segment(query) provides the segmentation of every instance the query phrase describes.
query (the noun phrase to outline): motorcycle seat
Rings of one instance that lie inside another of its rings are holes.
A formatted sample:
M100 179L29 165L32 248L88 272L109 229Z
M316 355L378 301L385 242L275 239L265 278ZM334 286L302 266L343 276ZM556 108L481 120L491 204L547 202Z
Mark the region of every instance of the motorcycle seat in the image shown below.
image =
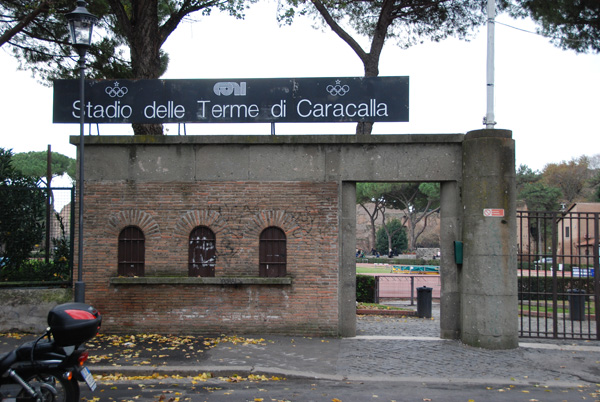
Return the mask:
M16 353L19 360L29 360L32 355L32 350L34 353L34 357L42 355L51 352L56 352L57 348L52 341L44 340L36 342L34 341L27 342L23 344L16 349Z
M13 364L17 361L17 354L15 350L13 350L13 351L2 354L0 354L0 375L4 374L11 366Z

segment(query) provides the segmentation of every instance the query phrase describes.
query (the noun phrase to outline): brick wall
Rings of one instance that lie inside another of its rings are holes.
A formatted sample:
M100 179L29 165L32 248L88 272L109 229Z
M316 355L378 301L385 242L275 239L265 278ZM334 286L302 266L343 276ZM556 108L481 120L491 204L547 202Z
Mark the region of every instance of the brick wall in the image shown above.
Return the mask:
M311 335L338 335L338 262L339 204L337 183L281 182L149 182L86 182L85 195L84 260L84 280L86 284L86 301L100 310L104 316L103 330L109 332L147 332L216 334L225 333L277 333ZM269 226L277 226L284 230L287 240L287 275L292 278L292 285L119 285L110 284L110 277L117 277L117 247L119 232L128 225L138 226L145 234L145 276L187 276L189 233L198 225L208 226L215 233L217 250L216 277L258 277L258 241L261 230Z

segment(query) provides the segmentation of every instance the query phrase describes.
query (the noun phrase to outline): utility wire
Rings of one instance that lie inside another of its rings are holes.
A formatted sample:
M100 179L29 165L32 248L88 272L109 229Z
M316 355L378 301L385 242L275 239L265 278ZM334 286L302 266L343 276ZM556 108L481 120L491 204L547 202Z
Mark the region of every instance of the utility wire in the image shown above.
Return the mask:
M504 23L500 22L496 20L495 23L501 25L520 31L531 34L543 37L544 38L554 40L561 40L573 42L584 42L584 40L575 39L571 39L562 37L554 36L550 36L544 35L540 33L517 27Z

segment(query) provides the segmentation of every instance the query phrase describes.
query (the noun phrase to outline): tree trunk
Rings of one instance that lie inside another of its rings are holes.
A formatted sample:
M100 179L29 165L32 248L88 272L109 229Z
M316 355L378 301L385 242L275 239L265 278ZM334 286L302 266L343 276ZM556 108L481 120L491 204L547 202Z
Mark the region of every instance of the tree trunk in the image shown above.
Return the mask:
M387 34L387 30L393 21L392 13L394 5L394 1L390 0L385 0L382 6L378 21L374 29L369 53L364 54L361 58L364 67L365 77L377 77L379 74L379 63L381 54ZM356 135L371 135L374 123L375 122L358 122L356 129Z
M324 3L320 0L311 0L313 4L324 19L327 25L343 40L351 47L363 63L365 73L365 77L377 77L379 73L378 66L382 49L387 35L387 31L393 20L393 13L395 4L395 0L384 0L377 23L373 30L370 51L369 53L365 52L359 44L336 21L329 12ZM374 122L358 122L356 130L356 135L371 135Z
M163 135L163 124L145 124L133 123L132 126L135 135Z
M134 77L141 79L156 79L160 77L161 73L160 49L162 40L159 29L158 10L158 3L154 0L137 0L132 3L133 18L131 19L133 28L130 32L129 39L130 43L132 68ZM131 124L135 135L163 135L163 124Z
M356 135L371 135L374 123L375 122L358 122L356 128Z

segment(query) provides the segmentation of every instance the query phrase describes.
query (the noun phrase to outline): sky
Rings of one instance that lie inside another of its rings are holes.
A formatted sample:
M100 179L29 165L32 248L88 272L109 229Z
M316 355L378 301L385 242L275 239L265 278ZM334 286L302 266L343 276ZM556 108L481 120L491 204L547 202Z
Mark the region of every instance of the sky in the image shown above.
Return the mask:
M500 14L495 31L495 128L512 130L516 146L516 162L541 171L546 164L570 160L579 156L600 154L600 125L594 122L600 114L600 54L578 54L556 48L546 38L502 25L506 24L531 31L536 27L528 20L515 20ZM170 36L163 48L170 56L169 68L162 79L243 78L363 77L363 64L352 50L330 30L313 28L313 22L306 18L297 19L292 26L279 27L275 17L276 3L263 2L251 7L244 20L238 20L221 13L184 23ZM410 80L410 121L401 123L375 123L373 134L436 134L461 133L484 128L483 119L486 113L486 63L487 31L485 25L470 42L448 39L439 43L427 43L403 50L390 41L384 47L380 64L380 76L408 76ZM53 151L75 158L77 149L69 143L69 136L79 135L79 124L52 124L53 90L41 85L26 71L17 71L17 63L5 49L0 49L0 70L3 83L0 101L0 117L4 125L0 137L0 147L14 152L45 151L50 144ZM249 124L186 124L186 135L247 134L270 135L270 125L265 123ZM356 123L277 123L276 135L324 134L354 134ZM129 125L105 124L91 127L92 134L109 135L133 135ZM166 125L167 135L183 134L183 127Z

